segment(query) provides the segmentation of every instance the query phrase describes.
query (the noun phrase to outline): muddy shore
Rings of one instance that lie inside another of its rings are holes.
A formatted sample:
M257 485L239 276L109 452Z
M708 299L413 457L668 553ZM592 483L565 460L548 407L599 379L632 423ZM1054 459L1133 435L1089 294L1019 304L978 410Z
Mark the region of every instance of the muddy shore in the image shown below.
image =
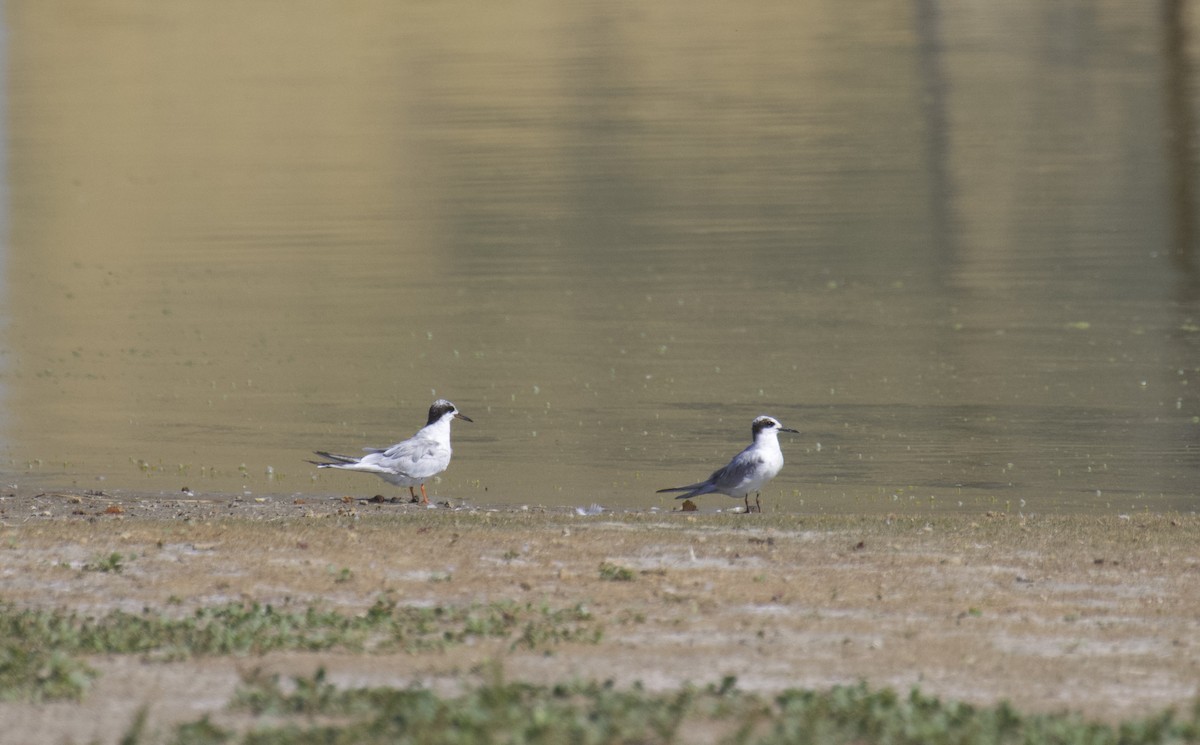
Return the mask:
M0 600L21 607L172 612L240 600L293 606L314 603L349 613L362 612L385 593L402 604L453 605L511 599L561 607L584 605L604 632L600 643L566 643L547 650L519 650L500 642L471 644L434 652L379 655L299 652L161 663L119 655L89 660L102 677L78 703L1 703L0 723L15 742L115 742L141 707L148 706L153 727L220 713L248 668L306 676L322 665L339 685L403 686L418 681L450 690L491 661L500 661L507 677L541 683L586 677L662 690L734 676L742 689L766 692L860 681L983 704L1006 700L1026 711L1075 711L1106 722L1191 704L1200 693L1200 518L1195 515L1023 516L1019 514L828 516L642 512L583 516L564 510L490 510L445 506L431 508L347 498L165 499L72 492L0 497ZM85 571L101 557L121 555L121 572Z

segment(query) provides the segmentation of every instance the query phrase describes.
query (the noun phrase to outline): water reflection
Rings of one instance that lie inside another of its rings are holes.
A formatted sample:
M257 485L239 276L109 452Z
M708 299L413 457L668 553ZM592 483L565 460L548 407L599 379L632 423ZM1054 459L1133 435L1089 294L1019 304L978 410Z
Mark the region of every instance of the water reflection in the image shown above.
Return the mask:
M1195 306L1200 289L1200 268L1196 267L1197 240L1196 212L1200 203L1196 198L1196 117L1194 108L1192 63L1188 51L1189 28L1185 0L1163 0L1163 46L1166 116L1167 125L1164 134L1169 194L1173 210L1174 244L1172 254L1177 264L1184 303Z
M1067 509L1195 508L1200 405L1193 391L1200 367L1195 251L1193 17L1179 1L1155 10L1111 2L960 7L927 0L865 7L826 2L688 6L530 3L490 9L369 3L248 19L222 8L122 0L86 14L47 3L9 7L8 177L12 190L6 342L8 480L30 490L60 483L111 490L364 494L362 480L308 470L307 451L388 444L415 431L434 396L451 397L478 425L456 435L455 463L432 492L482 502L674 506L652 494L741 448L754 414L771 413L805 432L782 443L788 464L765 503L792 510Z

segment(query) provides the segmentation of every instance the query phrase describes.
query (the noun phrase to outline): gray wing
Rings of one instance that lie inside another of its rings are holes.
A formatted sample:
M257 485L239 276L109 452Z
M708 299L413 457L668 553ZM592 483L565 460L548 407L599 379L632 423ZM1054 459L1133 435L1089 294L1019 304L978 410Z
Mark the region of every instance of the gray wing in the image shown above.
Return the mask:
M764 462L761 456L748 454L744 452L738 455L728 464L711 475L709 481L719 490L725 492L735 492L746 484L752 482L757 471Z
M763 463L761 456L742 451L730 463L714 472L706 481L679 487L658 490L658 493L682 491L687 492L675 498L680 499L716 492L741 496L745 491L745 485L752 482L759 466Z
M423 478L435 475L446 469L449 461L450 449L436 440L421 438L413 438L376 452L364 457L364 461L373 460L382 467L416 478Z

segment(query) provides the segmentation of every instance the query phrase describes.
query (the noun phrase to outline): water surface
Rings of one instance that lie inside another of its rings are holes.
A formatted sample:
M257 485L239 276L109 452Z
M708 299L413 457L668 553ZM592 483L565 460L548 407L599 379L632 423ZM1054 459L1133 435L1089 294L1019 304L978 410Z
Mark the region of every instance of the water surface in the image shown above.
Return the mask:
M89 10L62 3L10 3L6 9L6 230L3 250L0 463L9 488L321 496L398 492L367 475L316 473L304 460L311 450L387 445L414 432L434 397L447 396L476 421L455 426L455 463L430 493L481 503L674 507L653 490L702 478L748 442L751 418L768 412L803 434L783 438L788 467L762 497L770 509L793 511L1023 510L1028 512L1195 509L1200 499L1200 274L1196 261L1197 11L1183 2L962 5L828 2L507 4L323 3L240 6L119 0ZM714 495L704 508L736 504Z

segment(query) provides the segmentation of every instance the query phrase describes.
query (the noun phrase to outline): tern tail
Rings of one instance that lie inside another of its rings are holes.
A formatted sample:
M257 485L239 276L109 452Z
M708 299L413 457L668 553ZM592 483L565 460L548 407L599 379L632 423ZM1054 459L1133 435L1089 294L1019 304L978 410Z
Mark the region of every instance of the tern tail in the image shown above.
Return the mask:
M656 493L679 492L687 492L676 497L676 499L684 499L705 494L711 493L716 490L709 482L701 482L685 486L668 488L657 490Z
M336 467L343 464L354 464L358 463L359 459L348 456L340 455L324 451L314 451L315 454L323 458L327 459L326 462L312 461L306 461L320 467Z

